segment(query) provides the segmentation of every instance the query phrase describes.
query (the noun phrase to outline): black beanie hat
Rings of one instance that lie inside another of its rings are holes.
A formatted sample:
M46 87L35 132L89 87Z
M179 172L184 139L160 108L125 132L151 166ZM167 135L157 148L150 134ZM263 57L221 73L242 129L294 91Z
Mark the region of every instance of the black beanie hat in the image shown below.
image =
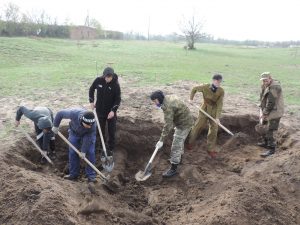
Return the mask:
M215 74L212 78L214 80L222 80L223 78L222 79L222 75L218 74Z
M103 75L104 77L109 76L113 76L114 74L114 72L113 68L109 67L106 67L103 72Z
M92 125L95 121L95 116L93 112L91 111L86 111L85 113L84 111L82 118L81 117L82 122L86 123L84 124Z
M150 96L150 98L153 102L153 100L158 99L159 103L162 104L164 99L164 95L162 91L158 90L153 92L152 93Z

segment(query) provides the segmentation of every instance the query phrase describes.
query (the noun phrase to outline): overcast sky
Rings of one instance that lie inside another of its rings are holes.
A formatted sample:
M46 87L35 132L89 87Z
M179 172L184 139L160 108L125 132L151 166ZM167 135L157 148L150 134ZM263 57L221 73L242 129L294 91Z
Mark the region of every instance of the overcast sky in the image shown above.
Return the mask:
M150 19L150 34L166 34L179 31L178 25L183 15L187 17L193 13L205 22L204 31L212 35L216 38L222 38L238 40L244 40L249 39L253 40L274 41L300 40L300 0L196 0L81 0L0 0L0 7L3 8L9 2L15 3L24 12L38 12L44 10L53 18L57 18L57 21L62 24L67 19L74 24L83 25L88 12L90 17L98 20L105 29L116 30L124 32L133 31L147 34L148 24Z

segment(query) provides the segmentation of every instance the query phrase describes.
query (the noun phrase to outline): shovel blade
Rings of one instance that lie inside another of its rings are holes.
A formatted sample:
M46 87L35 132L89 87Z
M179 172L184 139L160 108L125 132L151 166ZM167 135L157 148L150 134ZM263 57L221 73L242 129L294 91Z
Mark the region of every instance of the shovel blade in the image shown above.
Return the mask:
M107 157L101 157L102 166L106 172L112 172L112 171L114 167L114 162L112 157L110 155L109 157L105 158Z
M139 171L139 172L135 174L135 179L138 181L144 181L148 179L152 174L151 171Z
M109 172L113 172L112 171L114 167L114 162L112 161L113 162L109 162L108 160L102 164L103 167L105 171Z

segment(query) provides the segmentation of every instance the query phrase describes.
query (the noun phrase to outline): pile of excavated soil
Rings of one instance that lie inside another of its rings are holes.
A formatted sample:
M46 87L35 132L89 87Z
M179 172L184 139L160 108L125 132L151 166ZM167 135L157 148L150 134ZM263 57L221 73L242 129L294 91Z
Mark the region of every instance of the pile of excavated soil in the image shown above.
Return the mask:
M136 119L119 118L118 145L115 154L116 165L111 175L111 180L116 188L114 193L105 187L100 180L95 184L88 184L83 175L78 182L66 181L61 178L66 170L67 158L67 146L61 139L57 140L58 156L53 167L49 165L43 166L39 164L40 155L27 140L18 141L1 155L1 189L0 220L1 224L262 224L299 224L300 218L298 214L299 204L300 169L297 165L300 160L300 155L297 149L299 145L295 142L288 128L282 127L278 135L280 146L276 154L266 159L260 159L259 154L263 149L255 147L256 137L251 131L256 123L256 118L250 115L225 117L222 122L238 134L233 137L221 131L219 135L218 144L222 150L217 160L211 160L206 153L205 132L199 136L198 144L193 150L185 152L178 176L168 179L163 179L161 173L170 166L168 160L171 141L171 134L169 141L155 159L151 177L146 182L137 182L134 178L135 173L144 168L153 150L153 146L160 134L162 124ZM66 135L66 127L61 131Z
M67 171L68 146L57 136L57 158L53 165L40 165L40 155L28 141L15 131L1 143L0 158L0 224L32 224L65 224L129 224L203 224L220 225L243 224L248 225L300 224L300 173L299 132L293 123L282 123L277 134L279 147L273 156L263 159L259 155L264 149L256 146L257 136L254 130L257 120L256 109L252 104L239 100L239 104L247 106L247 111L237 109L234 99L229 97L231 107L225 106L221 122L236 134L232 137L223 131L219 131L218 145L221 151L216 160L209 159L206 152L206 129L199 137L196 147L192 150L186 150L179 168L179 175L169 179L163 179L161 173L169 167L168 161L172 137L171 133L167 142L154 160L152 174L148 181L138 182L133 177L139 170L143 170L153 151L162 129L162 112L155 109L147 102L150 88L142 91L134 91L124 94L121 112L118 120L117 147L115 151L115 168L111 174L110 183L114 185L113 192L99 180L94 184L88 184L84 175L77 182L67 181L62 178ZM165 87L166 93L179 93L182 87ZM100 161L98 151L101 144L97 143L97 167ZM62 128L62 134L67 135L67 126ZM187 87L180 95L188 95ZM197 110L195 106L193 110L195 117Z

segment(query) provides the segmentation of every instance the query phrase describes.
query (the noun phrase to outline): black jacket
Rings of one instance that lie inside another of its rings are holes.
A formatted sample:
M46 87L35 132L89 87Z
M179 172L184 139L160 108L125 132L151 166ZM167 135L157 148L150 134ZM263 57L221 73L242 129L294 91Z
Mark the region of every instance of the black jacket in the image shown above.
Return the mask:
M94 102L94 93L97 88L96 110L98 115L102 117L107 117L110 111L114 111L115 112L117 111L121 101L121 95L120 86L118 81L118 77L115 73L112 80L110 83L106 83L104 76L98 77L95 79L89 90L89 102L92 103Z

